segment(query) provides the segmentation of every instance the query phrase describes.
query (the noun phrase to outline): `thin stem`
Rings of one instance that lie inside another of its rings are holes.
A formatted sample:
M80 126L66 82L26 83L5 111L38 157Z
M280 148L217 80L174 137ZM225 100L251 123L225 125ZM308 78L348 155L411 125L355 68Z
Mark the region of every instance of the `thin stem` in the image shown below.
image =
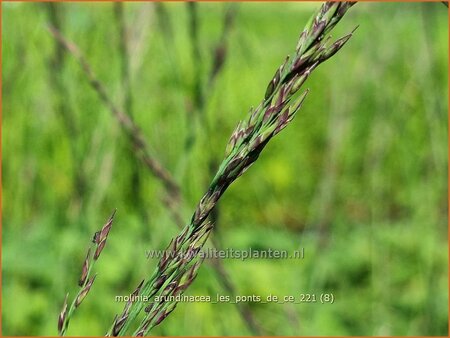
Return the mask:
M74 113L66 96L66 87L63 78L63 70L65 66L65 58L64 49L60 44L55 43L53 54L49 62L49 84L55 93L54 98L54 108L56 113L61 119L67 135L70 139L75 139L78 134L78 129ZM73 141L70 144L70 151L74 160L74 187L76 192L77 204L81 203L81 198L84 193L86 185L86 178L83 172L82 165L82 158ZM62 4L52 3L45 3L44 5L51 23L59 31L63 31L64 14Z
M114 2L114 10L117 26L119 38L119 42L118 47L120 56L121 78L122 87L124 99L124 110L131 116L133 116L133 107L131 85L130 77L129 60L129 56L127 40L127 31L125 19L125 13L124 6L122 2Z
M127 29L126 25L124 4L121 2L115 2L113 5L118 34L118 49L120 57L120 72L123 103L122 105L124 112L133 118L133 106L131 86L130 75L129 56L127 38ZM141 180L138 166L136 162L139 160L134 155L127 151L126 156L130 156L130 163L136 163L131 174L129 194L130 198L136 206L140 206L140 194ZM141 213L145 216L145 210L141 210Z
M76 45L66 40L60 32L54 27L49 27L50 31L57 41L71 54L75 57L81 66L91 85L97 93L102 101L115 117L133 145L136 153L143 162L154 175L162 182L172 201L178 204L180 199L180 193L179 186L171 175L155 157L151 155L141 129L137 126L131 116L125 113L114 104L108 95L104 86L97 77L87 61Z

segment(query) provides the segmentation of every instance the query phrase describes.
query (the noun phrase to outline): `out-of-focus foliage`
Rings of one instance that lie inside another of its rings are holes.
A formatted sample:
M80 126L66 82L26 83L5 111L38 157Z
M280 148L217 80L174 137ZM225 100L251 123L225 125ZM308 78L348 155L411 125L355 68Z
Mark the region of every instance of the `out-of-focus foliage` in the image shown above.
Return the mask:
M250 304L255 317L268 334L287 335L446 335L448 314L447 185L448 39L447 10L439 3L389 4L361 3L354 6L336 28L333 37L345 34L359 24L359 29L342 51L315 71L306 84L311 90L295 121L269 145L255 165L229 189L219 204L219 223L213 234L224 248L293 250L305 248L304 260L223 260L240 295L299 295L303 293L334 293L335 304ZM93 232L99 229L114 208L118 210L109 241L96 268L99 274L90 294L72 319L69 335L103 335L123 305L114 301L114 296L130 293L141 279L152 272L156 261L147 261L145 250L162 249L178 231L160 201L162 186L135 158L117 123L89 85L77 62L69 55L59 56L46 26L52 21L46 4L2 3L2 88L2 205L2 321L3 335L56 335L56 319L67 290L73 297L83 259ZM221 160L230 133L252 105L259 103L274 72L288 54L294 51L298 35L318 3L239 3L235 23L228 37L228 53L224 67L213 84L205 89L207 126L191 112L197 66L205 79L212 66L212 53L221 34L223 16L229 4L198 4L200 60L193 58L186 3L160 4L167 17L151 3L124 4L128 35L133 115L144 131L153 152L174 175L184 191L186 222L210 180L210 164ZM62 33L79 46L117 104L122 105L124 89L121 78L118 27L112 4L58 3ZM241 335L250 334L233 304L183 303L154 333L160 335ZM225 294L211 266L204 264L188 295ZM191 153L186 152L186 142L193 129L196 136ZM139 185L132 183L138 171Z

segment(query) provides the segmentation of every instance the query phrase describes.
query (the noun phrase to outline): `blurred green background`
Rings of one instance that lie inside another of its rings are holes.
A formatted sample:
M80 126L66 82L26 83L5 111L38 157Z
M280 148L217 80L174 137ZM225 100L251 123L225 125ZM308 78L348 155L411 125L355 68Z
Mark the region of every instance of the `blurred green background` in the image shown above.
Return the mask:
M113 296L129 294L141 279L151 273L157 261L147 261L145 250L163 249L178 230L160 200L164 193L163 187L134 156L131 145L106 106L99 99L74 57L58 48L46 27L56 23L65 36L79 46L116 105L127 108L144 132L152 152L178 180L186 203L181 211L187 223L224 152L230 133L252 105L258 105L274 72L288 54L294 51L299 33L320 3L205 3L196 5L198 37L192 36L192 10L186 3L128 3L119 8L111 3L68 3L53 5L41 3L2 3L2 80L3 84L2 171L2 335L56 335L57 318L66 292L74 297L83 259L93 233L100 228L115 207L116 220L101 258L95 268L99 274L91 292L71 321L69 335L103 335L123 306ZM248 304L263 334L285 335L447 335L448 303L447 183L448 41L447 9L440 3L360 3L352 8L331 34L338 38L360 25L354 36L342 50L314 72L305 86L312 89L294 122L269 144L255 165L226 192L218 206L218 223L213 235L223 248L295 250L305 248L304 260L222 260L239 295L294 295L326 292L335 294L335 304ZM184 303L151 333L161 335L252 335L233 304ZM212 267L205 263L187 295L226 295ZM219 40L227 50L223 66L211 84L209 80ZM119 33L125 28L128 54L124 56ZM204 119L198 107L198 88L203 88ZM224 30L224 17L231 9L233 24Z

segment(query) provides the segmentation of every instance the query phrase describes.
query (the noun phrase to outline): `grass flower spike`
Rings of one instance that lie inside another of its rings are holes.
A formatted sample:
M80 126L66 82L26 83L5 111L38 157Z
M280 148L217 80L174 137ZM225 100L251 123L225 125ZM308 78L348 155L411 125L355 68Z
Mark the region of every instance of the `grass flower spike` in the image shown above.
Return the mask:
M251 109L246 119L240 122L231 136L226 149L225 156L207 191L201 199L189 223L176 238L171 241L153 274L139 289L138 294L149 299L148 303L139 301L126 305L122 316L116 318L108 333L113 336L129 334L129 330L143 309L145 314L135 330L134 335L145 336L150 329L163 321L175 308L176 302L166 302L163 296L158 303L151 300L156 296L182 294L192 282L201 263L198 255L214 225L205 221L226 189L254 163L271 138L285 128L299 110L308 90L300 92L301 87L311 73L318 65L331 57L342 48L352 35L351 33L333 42L326 36L353 4L349 2L326 2L312 18L301 34L293 57L288 57L268 84L264 98L256 109Z
M93 245L89 248L83 265L81 275L78 284L80 288L77 295L69 307L68 306L68 294L66 295L62 310L58 317L58 332L60 336L64 336L68 328L69 322L74 312L81 304L91 289L98 274L91 276L92 269L96 260L98 259L105 246L108 235L111 229L115 214L115 210L101 230L95 233L93 241ZM95 247L95 252L93 256L91 252Z

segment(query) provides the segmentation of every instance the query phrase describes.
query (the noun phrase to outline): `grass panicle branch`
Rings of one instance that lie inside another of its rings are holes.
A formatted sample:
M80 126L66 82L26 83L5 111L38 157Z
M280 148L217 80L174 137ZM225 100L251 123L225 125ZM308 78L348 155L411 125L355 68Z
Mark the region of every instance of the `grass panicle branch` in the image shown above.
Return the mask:
M66 295L62 309L58 317L58 334L63 337L66 333L69 325L69 322L74 312L81 304L91 289L96 278L97 274L92 276L92 271L94 266L105 246L109 233L111 229L116 211L114 211L108 220L100 230L95 233L83 264L80 278L78 284L80 288L76 296L70 306L68 306L68 298L69 294Z
M120 335L126 334L144 308L145 313L133 335L146 335L150 329L162 322L175 308L176 302L161 300L152 302L154 295L174 296L182 294L191 283L201 262L198 255L213 227L206 219L228 187L254 163L271 138L285 128L299 110L308 91L300 92L301 87L311 73L317 66L331 57L342 48L352 35L351 33L333 42L326 36L353 4L349 2L327 2L322 5L320 9L311 19L301 34L293 58L288 57L269 83L263 100L256 109L251 109L246 119L240 122L233 133L227 146L224 159L205 194L201 199L189 223L171 242L166 251L174 254L163 255L153 274L140 288L139 294L151 300L147 303L138 301L125 308L127 319L122 323L114 322L109 334ZM183 279L187 274L187 280Z
M51 32L60 45L76 58L80 64L93 89L97 92L102 101L109 109L115 117L131 141L135 146L135 154L156 178L162 181L166 194L161 197L162 204L166 207L175 223L181 228L184 226L183 218L180 210L183 203L180 192L181 188L172 177L167 169L165 169L155 156L150 156L146 140L138 127L128 113L124 112L115 105L112 100L107 94L105 87L93 71L91 66L80 50L74 43L69 41L54 27L50 27ZM248 305L244 303L236 304L243 320L251 332L261 335L262 330L254 318ZM213 267L218 276L218 279L226 291L233 295L236 293L236 288L227 273L221 262L217 260ZM163 4L157 4L159 7Z

